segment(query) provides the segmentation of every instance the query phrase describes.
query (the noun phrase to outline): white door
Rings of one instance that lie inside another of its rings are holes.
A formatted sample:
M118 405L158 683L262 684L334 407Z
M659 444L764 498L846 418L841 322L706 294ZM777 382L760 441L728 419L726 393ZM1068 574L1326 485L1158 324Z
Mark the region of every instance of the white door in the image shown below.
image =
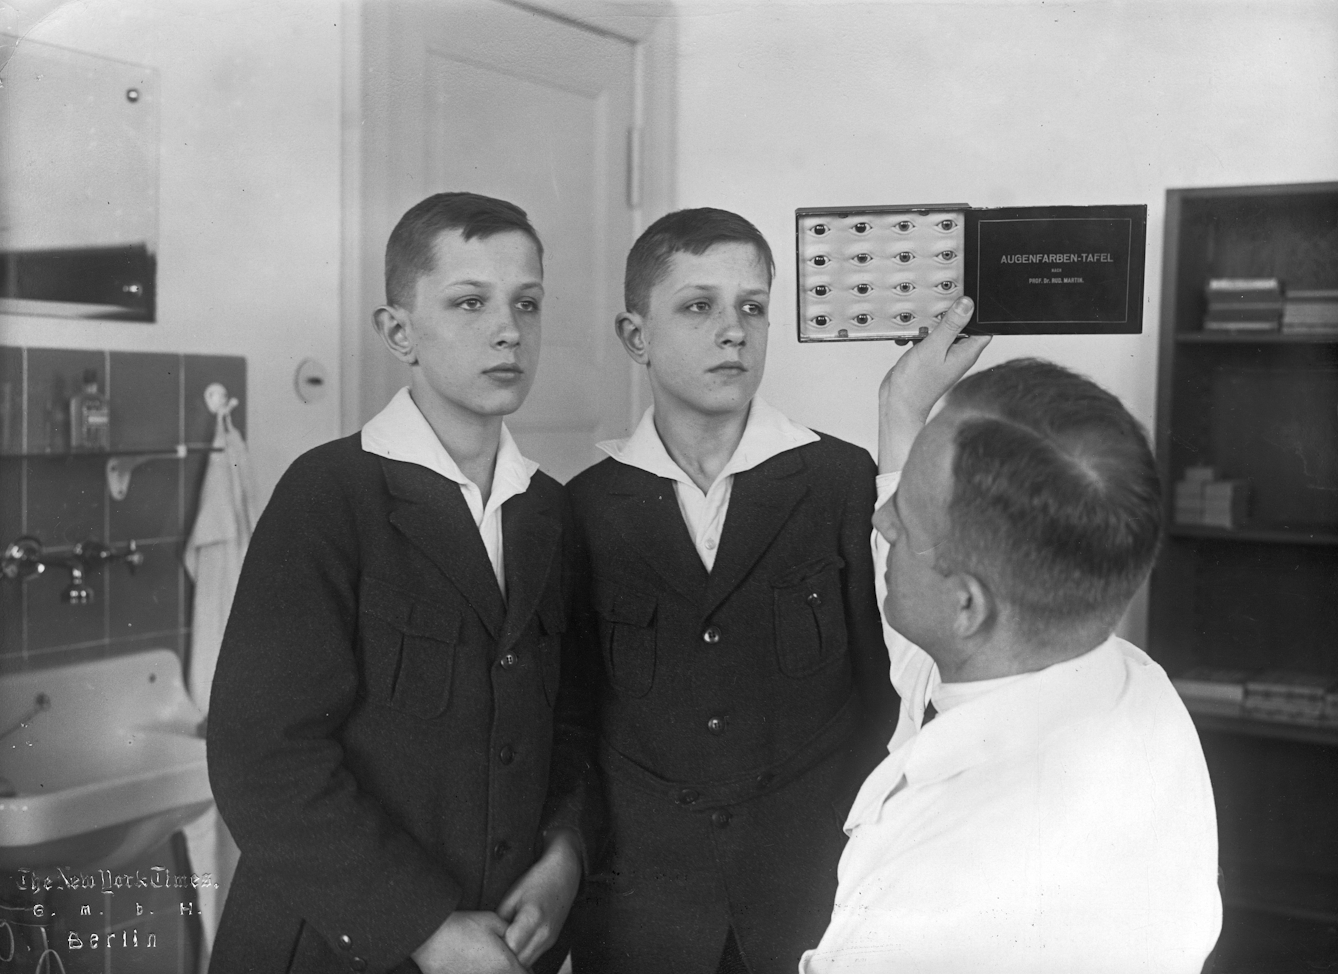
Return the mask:
M613 317L621 308L622 265L632 237L633 216L628 197L628 135L633 122L634 47L630 42L495 0L442 3L366 3L362 37L362 313L382 301L383 244L401 213L434 191L467 190L508 199L526 210L546 246L542 352L538 376L526 405L507 421L524 453L563 482L599 457L592 445L599 439L626 434L631 414L632 368L613 335ZM404 370L377 343L368 323L362 342L360 422L370 418L407 379Z

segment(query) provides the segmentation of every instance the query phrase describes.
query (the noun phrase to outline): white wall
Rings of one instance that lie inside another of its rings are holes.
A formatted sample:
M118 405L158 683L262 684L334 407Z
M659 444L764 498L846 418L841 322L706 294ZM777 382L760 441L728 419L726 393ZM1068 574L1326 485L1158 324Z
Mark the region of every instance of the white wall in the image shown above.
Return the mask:
M761 394L801 422L872 448L877 426L873 406L877 382L901 351L890 343L799 346L794 336L793 209L800 206L956 202L978 206L1047 204L1146 203L1149 208L1145 325L1142 336L996 338L982 364L1022 355L1042 355L1078 369L1114 391L1149 428L1153 421L1165 189L1172 187L1338 180L1338 6L1332 2L951 3L680 0L678 206L714 205L736 210L758 224L777 255L768 372ZM1126 630L1141 639L1144 609L1138 605Z
M260 4L231 0L80 0L59 4L27 33L31 39L158 68L161 97L160 132L158 323L138 324L0 315L0 344L243 355L248 359L249 443L265 498L280 474L299 453L339 434L339 359L341 10L337 0L268 0ZM304 406L294 394L293 370L308 355L322 361L331 380L323 402Z

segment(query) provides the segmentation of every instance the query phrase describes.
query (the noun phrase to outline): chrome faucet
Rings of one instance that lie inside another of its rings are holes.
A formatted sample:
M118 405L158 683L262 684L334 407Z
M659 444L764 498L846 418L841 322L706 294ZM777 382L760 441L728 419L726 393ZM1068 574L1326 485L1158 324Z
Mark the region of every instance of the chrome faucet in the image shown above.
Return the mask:
M143 563L144 555L138 548L136 541L132 540L119 550L94 539L85 540L75 545L69 557L50 561L43 560L43 546L38 538L26 536L17 539L6 547L0 560L0 578L24 581L43 573L48 566L53 564L68 568L71 575L70 584L62 591L61 600L72 605L86 605L92 603L94 593L85 580L87 573L111 561L125 561L132 574Z

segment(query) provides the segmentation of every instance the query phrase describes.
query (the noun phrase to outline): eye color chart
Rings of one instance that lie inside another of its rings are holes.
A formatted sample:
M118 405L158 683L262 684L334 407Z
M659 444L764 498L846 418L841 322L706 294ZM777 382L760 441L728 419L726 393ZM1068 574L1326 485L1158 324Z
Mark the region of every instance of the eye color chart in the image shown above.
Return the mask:
M797 323L800 342L878 340L908 341L923 337L961 295L972 297L978 307L968 332L994 334L1073 333L1141 333L1146 206L972 208L964 204L796 209Z

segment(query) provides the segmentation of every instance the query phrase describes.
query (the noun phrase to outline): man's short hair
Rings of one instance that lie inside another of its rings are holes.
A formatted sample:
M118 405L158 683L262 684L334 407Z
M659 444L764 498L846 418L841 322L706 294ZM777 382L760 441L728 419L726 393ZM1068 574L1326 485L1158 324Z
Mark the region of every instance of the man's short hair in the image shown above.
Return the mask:
M1016 359L964 378L948 396L948 405L966 413L956 429L952 495L948 509L949 533L937 559L941 570L974 573L1017 612L1029 633L1041 637L1074 623L1098 623L1112 629L1152 567L1162 528L1161 489L1155 461L1143 429L1117 398L1088 379L1055 364L1035 359Z
M466 242L476 237L485 239L504 232L519 231L534 241L542 264L543 245L523 209L510 202L469 192L442 192L426 198L408 210L401 218L389 237L385 257L386 300L388 304L407 308L412 306L418 279L436 268L436 240L445 232L458 230Z
M643 232L629 252L626 263L624 285L625 310L644 315L647 311L650 292L666 275L671 258L675 253L684 252L699 256L717 244L737 242L751 245L767 269L769 283L774 276L775 266L771 250L765 239L755 226L741 216L722 209L705 207L675 211L661 217Z

